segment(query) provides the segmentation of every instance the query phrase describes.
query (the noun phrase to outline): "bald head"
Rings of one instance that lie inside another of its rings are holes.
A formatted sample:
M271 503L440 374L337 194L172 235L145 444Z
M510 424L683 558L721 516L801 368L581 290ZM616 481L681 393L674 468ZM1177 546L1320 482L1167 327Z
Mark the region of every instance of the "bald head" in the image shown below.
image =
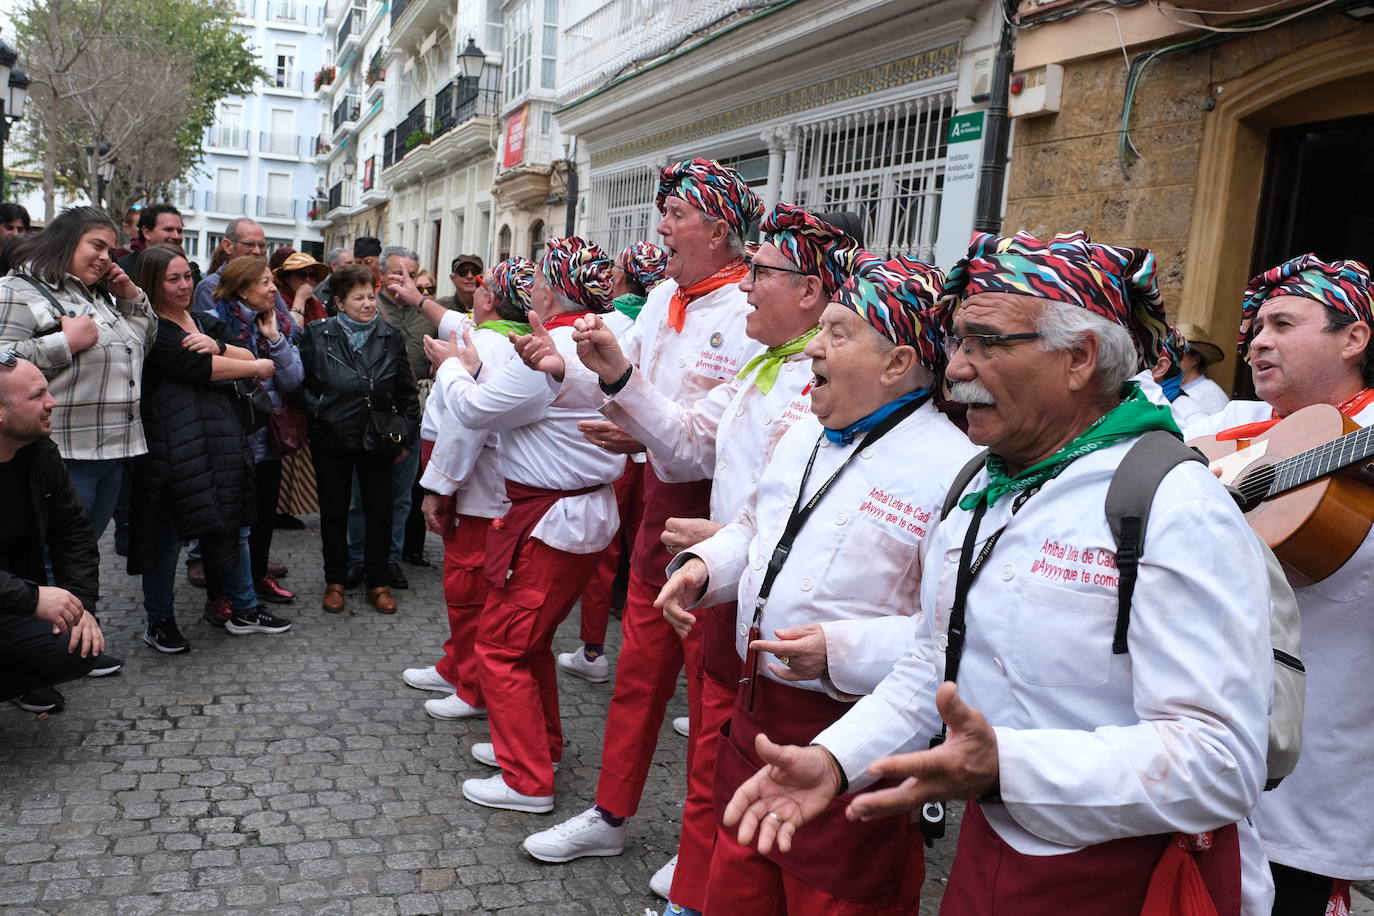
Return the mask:
M15 359L13 366L0 365L0 461L9 461L18 449L51 434L50 414L56 402L49 391L46 378L34 364L24 359Z

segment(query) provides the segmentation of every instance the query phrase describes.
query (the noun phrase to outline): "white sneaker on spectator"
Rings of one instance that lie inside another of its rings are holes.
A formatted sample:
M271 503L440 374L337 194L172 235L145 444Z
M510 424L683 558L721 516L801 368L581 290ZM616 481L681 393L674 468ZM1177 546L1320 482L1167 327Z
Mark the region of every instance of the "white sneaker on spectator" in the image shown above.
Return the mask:
M554 806L554 796L532 796L521 794L508 786L501 772L486 778L465 780L462 787L462 794L467 800L486 807L533 813L547 813L552 811Z
M675 870L679 857L675 855L659 868L651 878L649 884L650 890L658 896L669 901Z
M690 733L689 717L683 716L672 719L672 727L678 734L684 737L689 737Z
M485 717L487 713L485 708L473 707L455 694L425 701L424 708L429 716L440 719L457 719Z
M549 829L528 836L521 846L533 857L544 862L559 863L587 856L614 856L623 853L627 825L623 822L618 828L607 823L594 807Z
M402 678L407 685L417 689L434 691L451 694L455 692L455 686L438 674L435 665L422 668L408 668L403 671Z
M471 752L472 757L479 762L485 765L493 767L499 767L500 765L494 751L494 745L489 742L483 742L472 745ZM555 773L559 771L560 767L559 763L553 763L552 768Z
M609 665L607 657L604 653L591 660L587 659L585 651L579 649L570 653L562 653L557 656L556 663L558 668L567 673L593 683L605 683L609 678Z

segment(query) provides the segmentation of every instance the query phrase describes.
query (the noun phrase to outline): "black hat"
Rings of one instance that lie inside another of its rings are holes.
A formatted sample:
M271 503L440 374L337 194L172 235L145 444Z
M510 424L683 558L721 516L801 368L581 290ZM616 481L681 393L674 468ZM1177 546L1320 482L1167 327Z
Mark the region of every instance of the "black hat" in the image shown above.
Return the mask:
M355 258L373 257L381 255L382 247L379 239L372 237L359 237L354 241L353 253Z

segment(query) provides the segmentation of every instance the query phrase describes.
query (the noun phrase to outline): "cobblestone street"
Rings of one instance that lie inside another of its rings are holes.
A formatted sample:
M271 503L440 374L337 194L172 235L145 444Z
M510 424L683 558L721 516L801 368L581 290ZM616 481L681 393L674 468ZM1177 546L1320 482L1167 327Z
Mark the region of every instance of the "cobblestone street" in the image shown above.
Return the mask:
M601 731L612 688L562 676L562 708L569 745L558 780L558 805L553 815L530 815L479 808L460 797L461 780L491 772L471 758L468 747L487 738L486 722L439 722L423 714L425 694L402 684L401 669L433 661L446 633L438 570L404 566L411 583L394 618L376 615L356 591L342 616L321 611L318 536L313 530L277 533L273 554L292 569L284 584L301 594L281 610L296 626L285 635L234 637L201 621L204 592L178 582L178 619L193 651L180 656L161 656L142 643L139 581L126 576L108 535L103 543L102 616L111 651L128 662L121 675L61 685L66 710L42 719L6 703L0 715L0 906L5 914L132 914L211 912L280 916L287 914L395 914L449 913L634 914L662 905L647 889L648 879L676 848L685 743L666 723L646 793L623 856L557 865L539 864L518 847L524 836L587 808L593 796L601 751ZM953 842L945 841L932 859L927 891L938 891ZM576 611L559 634L560 652L576 646ZM669 707L669 717L686 714L682 691ZM616 659L620 634L613 621L610 654ZM938 898L928 893L921 912L935 913ZM427 554L437 564L442 550L433 538Z

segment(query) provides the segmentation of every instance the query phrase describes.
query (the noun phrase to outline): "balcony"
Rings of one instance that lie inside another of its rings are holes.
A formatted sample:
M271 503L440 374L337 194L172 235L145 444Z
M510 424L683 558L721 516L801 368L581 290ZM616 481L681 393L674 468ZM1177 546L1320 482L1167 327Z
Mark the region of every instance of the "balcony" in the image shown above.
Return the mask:
M307 210L306 217L312 225L317 228L321 225L328 223L325 218L328 208L328 197L316 197L309 200Z
M256 216L264 219L295 220L297 201L292 198L283 198L258 196L256 200Z
M382 169L388 168L395 162L395 142L396 130L393 129L386 132L383 139L383 154Z
M354 206L356 193L354 181L341 181L336 183L329 189L326 204L326 215L330 214L339 209Z
M259 151L264 154L276 156L295 157L299 155L302 138L295 134L259 132Z
M299 0L268 0L266 7L266 18L269 25L279 25L294 26L303 28L309 25L309 9Z
M270 93L277 92L299 94L303 93L306 80L306 76L302 71L277 68L270 73L266 86L266 91Z
M391 0L389 47L402 48L419 44L429 33L442 26L450 19L454 4L445 0Z
M499 92L493 89L476 89L471 81L458 79L443 87L434 97L434 114L432 119L425 118L425 103L418 104L385 138L383 150L383 168L395 170L386 177L392 189L402 187L415 177L426 174L437 174L471 159L474 154L490 151L491 132L499 110Z
M234 0L234 7L235 13L238 17L250 20L254 18L256 6L256 0Z
M335 42L336 58L342 60L345 46L351 41L355 44L358 42L364 23L365 10L355 7L346 14L339 27Z
M412 137L418 133L423 135L426 131L425 102L421 101L411 109L407 116L395 129L395 136L396 150L395 161L399 162L410 150L419 145L412 141Z
M354 94L348 94L342 99L333 111L332 126L336 136L345 126L350 126L357 121L361 113L361 106L359 98Z
M217 148L224 151L230 151L248 153L248 132L243 128L239 126L213 125L207 133L206 142L207 146Z
M332 146L328 138L318 135L316 135L310 139L308 147L309 155L318 159L327 156L332 150Z
M206 191L205 196L205 210L215 213L227 214L234 216L247 216L247 211L246 201L248 196L238 193L228 192Z
M412 0L393 0L390 11L390 21L393 28L398 20L402 18L407 7L411 4Z

